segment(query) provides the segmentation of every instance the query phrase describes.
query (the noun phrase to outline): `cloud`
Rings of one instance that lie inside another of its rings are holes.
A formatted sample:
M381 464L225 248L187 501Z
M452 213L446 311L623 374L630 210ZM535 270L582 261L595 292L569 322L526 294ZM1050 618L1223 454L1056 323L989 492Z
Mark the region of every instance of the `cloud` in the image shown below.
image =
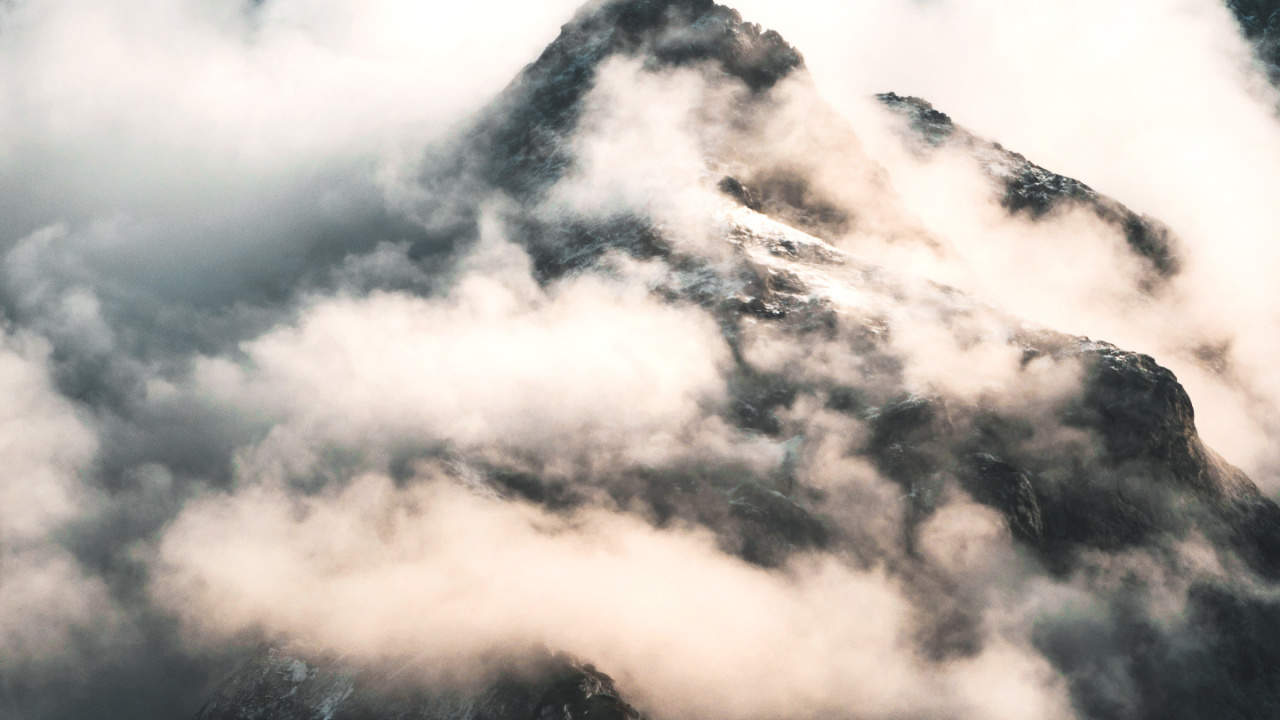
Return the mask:
M116 611L103 583L88 573L59 542L59 531L83 512L92 496L81 480L97 447L97 438L71 405L54 391L47 369L48 344L26 333L15 335L5 333L0 339L0 453L5 459L5 470L0 479L0 673L22 672L54 665L76 664L76 634L112 628Z
M1123 6L1051 2L1030 7L1013 3L797 3L784 8L746 1L740 9L783 32L801 47L823 93L856 121L877 160L884 162L912 210L940 235L960 244L969 279L948 268L945 279L1004 302L1012 312L1150 353L1179 373L1202 410L1197 419L1207 439L1269 487L1276 395L1270 341L1280 313L1268 288L1278 262L1271 237L1280 220L1273 198L1280 189L1280 128L1274 120L1275 95L1251 64L1251 52L1225 5L1216 2L1151 0ZM933 164L924 175L877 130L878 121L861 98L887 90L924 97L968 128L1022 152L1034 162L1077 179L1169 224L1180 237L1186 270L1157 304L1121 296L1124 263L1107 251L1098 228L1072 226L1070 217L1039 229L986 221L966 229L955 224L985 213L978 177L955 168L954 161ZM1229 378L1213 377L1192 357L1197 346L1229 345L1234 371Z
M1177 647L1198 646L1196 584L1247 574L1236 557L1192 532L1100 549L1081 542L1054 568L1010 527L1009 510L971 493L974 457L997 448L1016 481L1123 487L1098 465L1099 439L1062 419L1088 378L1079 361L1024 346L1042 325L1152 353L1187 384L1209 441L1270 484L1279 402L1272 292L1280 140L1271 107L1225 10L1205 0L994 2L742 3L746 16L776 27L805 52L811 71L758 93L709 64L656 70L640 58L616 57L602 66L586 99L563 179L535 200L508 198L472 174L467 119L528 109L484 105L555 33L572 3L139 0L17 0L0 8L0 305L9 323L0 354L0 544L0 713L12 677L39 689L17 714L73 718L103 686L139 688L117 713L132 718L156 698L185 711L245 637L300 640L367 658L410 656L475 674L491 655L565 649L599 665L655 717L1074 717L1097 677L1072 672L1133 659L1108 645L1079 651L1061 638L1091 627L1109 642L1142 625ZM903 149L895 126L863 97L887 88L925 96L969 127L1173 225L1183 242L1185 272L1151 293L1118 234L1085 211L1010 218L972 158L943 150L927 161ZM1115 684L1133 708L1146 697L1135 676ZM503 472L546 492L518 492Z
M533 284L523 250L491 234L467 261L473 269L460 276L446 297L422 298L400 293L375 293L367 297L325 298L304 312L295 327L280 328L243 345L244 365L219 358L205 359L196 370L203 392L242 411L274 417L281 423L267 443L333 443L354 448L393 447L397 443L445 444L474 453L486 448L594 455L653 452L678 440L693 423L725 402L724 372L729 352L714 321L699 309L671 307L650 298L646 285L621 286L590 277L567 281L544 290Z
M4 73L10 84L6 110L23 131L56 148L89 145L97 157L144 161L133 153L122 155L98 144L109 137L166 151L187 149L257 161L363 148L392 132L421 133L421 124L446 121L489 100L551 38L577 5L570 3L523 4L490 0L464 6L384 0L356 5L337 0L308 3L279 0L263 3L129 0L60 3L26 0L6 7ZM8 151L21 150L11 135Z
M429 669L479 662L489 652L550 646L590 658L639 704L663 717L805 717L852 711L866 718L939 711L949 706L961 717L1043 718L1071 717L1061 686L1047 666L1024 651L1003 643L977 657L939 668L925 666L904 643L911 613L889 578L879 571L854 571L828 558L801 559L787 573L768 572L722 555L705 534L690 530L656 531L634 519L594 510L563 519L523 505L497 501L439 479L398 492L386 478L364 477L338 495L299 501L263 488L195 504L179 519L158 550L167 572L157 589L162 601L183 617L198 637L213 639L255 628L351 653L413 655Z
M456 4L399 2L212 2L205 0L117 0L63 3L23 0L5 5L0 40L0 117L7 118L0 144L0 249L34 255L55 250L42 238L54 232L61 268L74 267L81 285L98 296L115 325L135 325L142 335L159 322L160 303L210 325L231 306L271 305L345 255L372 250L379 241L410 241L437 248L449 238L428 239L414 223L386 210L378 173L381 165L396 165L483 105L551 38L574 4L491 2ZM218 335L233 335L244 328L226 322Z
M0 443L7 467L2 488L3 500L0 504L0 540L8 544L27 542L44 537L59 524L74 516L85 498L78 480L96 447L96 438L77 416L72 406L53 391L46 367L48 348L40 339L27 335L15 337L7 334L0 343L0 393L5 399L0 417Z

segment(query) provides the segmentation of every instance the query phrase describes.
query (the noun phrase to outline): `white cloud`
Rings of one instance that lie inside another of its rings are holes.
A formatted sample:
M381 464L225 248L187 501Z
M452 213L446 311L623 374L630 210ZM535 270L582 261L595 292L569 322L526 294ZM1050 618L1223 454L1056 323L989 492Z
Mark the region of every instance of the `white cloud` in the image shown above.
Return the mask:
M213 641L260 626L269 633L368 657L412 655L431 673L478 663L492 650L510 654L545 646L583 656L617 679L628 698L664 718L824 717L836 712L874 718L953 711L958 717L1071 718L1060 679L1036 656L1005 642L975 657L936 667L919 661L908 645L912 611L884 572L853 570L830 558L801 559L785 572L765 571L724 555L700 531L656 531L633 518L600 511L586 511L566 520L527 506L474 495L442 479L398 491L385 478L365 477L335 496L301 501L261 487L192 505L166 535L159 550L164 569L157 597L186 621L193 636Z
M265 413L283 422L267 445L291 442L353 444L357 447L386 447L397 442L447 442L463 449L503 448L614 452L639 452L672 443L708 412L724 402L728 349L714 321L700 309L671 307L650 297L645 286L631 287L590 278L566 281L545 292L532 283L523 251L497 237L466 263L475 268L461 277L447 297L427 299L403 294L377 293L367 298L326 298L305 311L295 327L278 329L243 346L249 364L242 367L224 359L206 359L198 371L204 391L246 411Z

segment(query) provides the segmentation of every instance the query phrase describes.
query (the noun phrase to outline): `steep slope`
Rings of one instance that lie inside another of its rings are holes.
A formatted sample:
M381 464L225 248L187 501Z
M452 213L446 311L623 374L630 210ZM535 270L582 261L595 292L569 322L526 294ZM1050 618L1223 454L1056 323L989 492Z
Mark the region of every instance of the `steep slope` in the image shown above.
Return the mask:
M638 720L636 711L618 698L611 679L589 666L579 666L563 658L548 659L549 668L529 670L498 679L480 690L425 691L404 676L412 677L413 666L379 669L343 663L339 657L307 662L302 654L262 649L233 676L225 680L197 716L195 720L254 720L262 717L277 720L378 720L385 718L473 718L477 720Z
M1083 206L1122 235L1132 251L1149 263L1153 284L1178 273L1180 264L1176 254L1176 241L1170 229L1154 218L1140 215L1078 181L1052 172L1030 162L1026 158L995 143L984 140L955 125L949 116L937 110L926 100L886 93L877 97L884 105L904 117L913 133L912 143L916 151L927 156L943 148L959 148L977 158L982 169L996 185L999 202L1011 214L1024 213L1037 220L1069 208Z
M491 184L524 199L555 182L572 161L565 143L582 117L584 97L591 88L601 65L613 56L643 57L647 67L655 70L710 63L726 75L741 80L754 94L766 91L803 64L800 54L776 33L745 22L737 12L708 0L660 1L623 3L607 2L587 7L507 90L487 119L475 130L472 141L482 155L480 175Z
M1280 83L1280 4L1270 0L1227 0L1227 5L1235 14L1240 23L1246 37L1254 43L1258 57L1264 63L1273 84Z

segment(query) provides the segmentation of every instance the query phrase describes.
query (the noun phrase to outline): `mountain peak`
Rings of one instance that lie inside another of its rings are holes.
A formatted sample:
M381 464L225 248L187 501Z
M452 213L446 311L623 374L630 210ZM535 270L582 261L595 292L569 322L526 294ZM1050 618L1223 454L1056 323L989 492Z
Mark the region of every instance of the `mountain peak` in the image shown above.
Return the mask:
M802 55L776 32L743 20L736 10L705 0L612 0L586 5L533 63L525 68L499 99L477 132L480 145L488 150L481 175L496 186L518 197L534 194L557 178L572 159L560 140L573 131L582 113L582 100L593 86L598 69L610 57L634 57L651 69L707 65L716 67L727 77L737 78L755 93L765 92L805 64Z
M579 13L533 67L551 63L566 49L572 54L584 45L590 46L604 40L603 55L626 54L643 57L653 66L683 66L706 62L719 64L725 73L738 78L757 91L769 88L803 64L803 57L776 32L745 21L737 11L709 0L615 0L587 6Z

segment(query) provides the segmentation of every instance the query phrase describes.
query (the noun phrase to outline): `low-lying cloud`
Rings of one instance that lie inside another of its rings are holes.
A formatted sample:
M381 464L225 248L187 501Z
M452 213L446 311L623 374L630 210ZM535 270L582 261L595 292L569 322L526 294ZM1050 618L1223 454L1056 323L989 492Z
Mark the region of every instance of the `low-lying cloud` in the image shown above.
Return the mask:
M884 572L852 570L829 558L803 558L785 573L767 572L723 555L707 535L692 529L660 532L637 520L596 510L561 519L525 505L494 500L439 478L398 492L388 479L369 476L333 497L299 501L266 489L193 505L167 534L159 555L170 570L161 578L159 596L205 638L263 626L269 633L379 658L386 653L415 657L428 668L480 662L487 653L553 646L595 661L644 707L665 717L751 718L855 712L868 718L945 711L960 717L1041 718L1070 717L1062 686L1044 662L1022 648L1000 642L979 656L939 668L921 664L904 643L911 621L909 607ZM954 543L956 531L939 528Z

